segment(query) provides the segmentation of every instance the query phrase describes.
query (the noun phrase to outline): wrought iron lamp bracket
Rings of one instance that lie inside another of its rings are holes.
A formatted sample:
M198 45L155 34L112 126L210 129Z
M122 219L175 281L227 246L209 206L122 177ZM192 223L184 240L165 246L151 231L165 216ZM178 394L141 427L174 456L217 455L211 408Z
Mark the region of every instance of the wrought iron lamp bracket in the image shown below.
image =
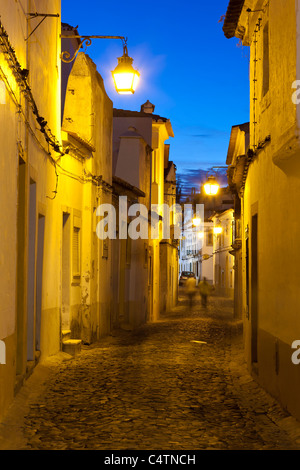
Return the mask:
M60 56L62 61L66 63L70 63L74 61L83 45L85 44L85 51L87 47L91 45L92 41L92 39L120 39L122 42L123 46L123 50L127 55L127 38L126 38L122 36L102 36L96 35L90 36L68 35L61 35L62 40L63 39L76 39L80 40L77 48L72 57L71 58L71 54L67 51L63 51Z
M42 23L47 17L57 17L57 18L61 15L57 14L48 14L40 13L34 12L36 13L28 13L27 16L27 20L34 19L32 18L42 17L41 21L36 26L25 40L26 42L36 30Z
M210 169L206 171L206 175L212 174L213 173L217 175L218 170L223 169L228 169L228 166L214 166L210 168L208 168Z

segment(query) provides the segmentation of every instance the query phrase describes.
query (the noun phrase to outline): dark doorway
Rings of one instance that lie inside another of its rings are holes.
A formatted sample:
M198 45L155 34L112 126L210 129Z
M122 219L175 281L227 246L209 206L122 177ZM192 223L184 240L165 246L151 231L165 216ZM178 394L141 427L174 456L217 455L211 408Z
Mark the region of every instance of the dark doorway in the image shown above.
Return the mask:
M24 160L19 156L18 183L18 200L17 223L17 296L16 301L17 309L16 320L17 342L16 367L16 374L19 375L24 372L26 360L26 338L25 319L26 277L26 273L25 269L26 259L26 223L26 165Z
M257 214L252 216L251 244L251 351L252 363L257 363L258 359L258 347L257 343L258 329L258 218Z
M36 323L35 327L36 343L36 350L39 351L41 350L40 345L41 323L42 319L42 279L43 269L44 247L44 240L45 218L43 215L39 214L38 219L38 229L37 252L36 277Z
M36 241L36 183L32 180L30 180L29 197L29 213L28 236L28 268L27 291L27 360L32 362L35 358L35 317L35 281Z
M61 325L61 330L70 330L70 285L71 281L70 264L70 251L71 247L70 242L71 238L71 221L70 214L63 212L62 229L62 302Z

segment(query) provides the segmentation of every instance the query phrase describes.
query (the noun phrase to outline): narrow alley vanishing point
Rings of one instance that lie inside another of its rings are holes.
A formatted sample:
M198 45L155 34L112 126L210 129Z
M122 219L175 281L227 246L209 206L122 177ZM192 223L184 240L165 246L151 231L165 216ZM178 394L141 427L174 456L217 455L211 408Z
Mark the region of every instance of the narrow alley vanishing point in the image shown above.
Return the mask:
M37 449L96 449L135 450L166 449L170 450L197 449L300 449L291 433L286 432L292 418L252 380L243 364L241 323L233 321L231 300L214 297L206 309L200 306L199 299L190 312L186 299L181 298L178 306L163 316L159 322L145 325L134 331L117 330L97 344L83 347L81 354L69 360L50 360L43 365L38 365L30 379L18 396L5 421L0 427L0 448ZM15 428L19 422L19 435ZM59 357L66 357L65 353L60 353ZM26 389L31 391L27 397Z

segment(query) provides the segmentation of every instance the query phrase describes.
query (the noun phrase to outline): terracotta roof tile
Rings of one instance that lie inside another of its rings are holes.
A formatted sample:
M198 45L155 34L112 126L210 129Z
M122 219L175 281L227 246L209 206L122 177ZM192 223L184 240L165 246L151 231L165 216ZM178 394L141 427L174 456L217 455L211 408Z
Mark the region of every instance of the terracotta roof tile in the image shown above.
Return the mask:
M156 114L148 113L140 111L135 111L119 109L114 108L113 111L113 116L116 117L147 117L153 119L151 120L167 122L169 120Z
M234 37L238 23L239 18L241 14L245 1L246 0L230 0L224 22L223 27L223 31L225 35L228 39Z

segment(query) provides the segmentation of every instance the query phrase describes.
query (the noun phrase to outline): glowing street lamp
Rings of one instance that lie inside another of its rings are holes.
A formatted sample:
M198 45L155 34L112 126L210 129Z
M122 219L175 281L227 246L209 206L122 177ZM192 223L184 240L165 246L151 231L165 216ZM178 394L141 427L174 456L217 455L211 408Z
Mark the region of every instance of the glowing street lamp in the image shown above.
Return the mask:
M116 68L112 72L112 74L116 90L120 94L133 94L135 91L139 80L140 74L137 70L134 69L132 65L133 60L128 54L127 45L123 45L123 56L118 58L118 64Z
M201 219L197 217L196 217L192 219L193 226L195 227L199 227L201 223Z
M219 190L220 187L215 177L213 176L209 176L207 181L204 185L204 190L207 195L213 196L217 194Z
M221 234L223 230L221 226L217 226L213 228L213 232L216 236L217 235Z
M121 39L123 44L123 55L118 58L118 64L112 72L114 82L117 93L122 94L133 94L135 91L141 74L132 67L133 59L128 56L127 43L127 38L120 36L90 36L68 35L61 35L61 39L78 39L79 43L77 48L72 57L68 51L61 52L61 60L66 63L70 63L75 60L80 48L85 44L85 47L90 46L93 38L100 39Z

